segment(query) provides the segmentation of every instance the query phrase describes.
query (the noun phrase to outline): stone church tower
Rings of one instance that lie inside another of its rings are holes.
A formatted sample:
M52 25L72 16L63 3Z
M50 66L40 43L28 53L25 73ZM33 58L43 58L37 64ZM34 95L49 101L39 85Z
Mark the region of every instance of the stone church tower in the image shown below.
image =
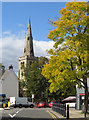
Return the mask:
M34 57L34 53L33 44L33 39L31 29L30 18L29 21L28 25L26 38L25 42L24 53L23 57L19 57L19 71L18 76L20 80L25 80L24 75L24 71L22 67L23 66L27 67L25 66L29 64L31 65L31 63L35 61L36 59L37 61L37 57Z

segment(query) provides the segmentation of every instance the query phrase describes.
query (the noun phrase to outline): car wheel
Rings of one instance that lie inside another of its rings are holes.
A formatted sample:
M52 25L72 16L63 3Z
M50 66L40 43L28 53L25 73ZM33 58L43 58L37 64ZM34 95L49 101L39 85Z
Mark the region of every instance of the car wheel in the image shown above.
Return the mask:
M31 104L30 107L31 108L33 108L35 106Z
M19 108L22 108L22 105L20 103Z
M28 108L28 106L25 106L25 108Z

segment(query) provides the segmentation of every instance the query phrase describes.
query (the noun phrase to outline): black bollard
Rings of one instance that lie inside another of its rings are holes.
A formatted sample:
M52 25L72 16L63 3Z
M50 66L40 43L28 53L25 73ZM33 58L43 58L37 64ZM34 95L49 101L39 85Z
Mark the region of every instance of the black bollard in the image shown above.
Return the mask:
M67 105L67 119L69 119L69 105Z
M85 108L84 116L86 119L86 110Z

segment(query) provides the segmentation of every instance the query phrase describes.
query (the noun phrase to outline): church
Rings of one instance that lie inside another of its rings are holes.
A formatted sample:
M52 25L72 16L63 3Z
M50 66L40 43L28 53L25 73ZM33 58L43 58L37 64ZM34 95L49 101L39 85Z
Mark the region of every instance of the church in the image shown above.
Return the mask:
M31 65L31 63L34 63L32 62L39 60L37 59L39 58L34 56L33 41L32 33L31 28L31 23L29 18L29 20L27 29L27 33L25 41L24 52L22 57L19 57L19 66L18 77L20 81L20 84L23 80L25 83L26 80L25 79L23 66L26 67L27 65ZM24 86L23 89L21 85L19 87L19 96L25 96L26 98L26 94L25 94L27 90Z
M24 69L23 71L22 66L26 66L25 67L29 64L31 65L31 63L32 63L38 59L38 57L35 57L34 54L33 44L33 40L31 28L30 18L29 20L27 30L26 41L25 39L24 53L22 57L19 57L19 69L18 76L20 80L25 80L24 75Z

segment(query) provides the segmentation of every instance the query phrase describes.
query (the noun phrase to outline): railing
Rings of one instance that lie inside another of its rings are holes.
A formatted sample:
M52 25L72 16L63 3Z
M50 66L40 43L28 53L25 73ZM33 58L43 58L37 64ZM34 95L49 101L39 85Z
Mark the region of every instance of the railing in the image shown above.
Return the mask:
M57 112L64 116L65 118L66 116L66 104L58 103L54 103L52 107L52 110Z

